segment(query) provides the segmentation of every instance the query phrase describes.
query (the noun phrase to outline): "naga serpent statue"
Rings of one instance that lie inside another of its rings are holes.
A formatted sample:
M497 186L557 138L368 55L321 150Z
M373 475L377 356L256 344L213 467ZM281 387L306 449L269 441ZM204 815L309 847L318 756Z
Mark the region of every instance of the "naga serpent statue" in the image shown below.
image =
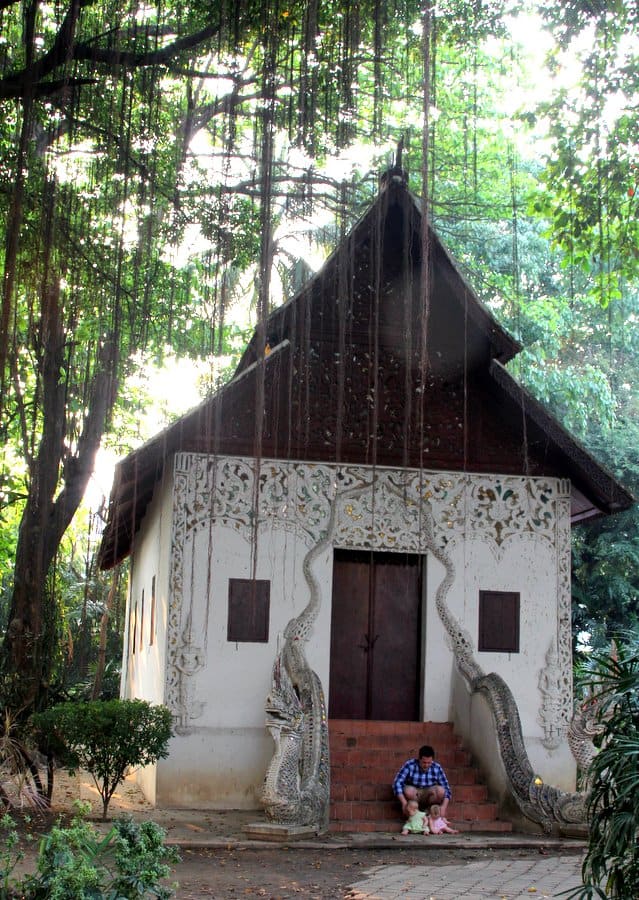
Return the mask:
M312 564L331 543L337 504L334 500L324 537L303 557L303 572L310 589L310 600L302 612L288 623L283 634L283 643L274 663L271 690L266 702L267 727L275 743L275 752L268 767L262 789L261 800L268 820L282 824L313 827L318 834L329 830L330 774L328 728L325 698L319 677L309 666L305 653L305 646L320 608L320 586L312 570Z
M327 831L329 826L330 774L328 728L325 698L319 677L309 666L305 653L305 646L320 608L320 586L312 569L314 561L331 547L339 502L371 491L372 483L365 483L335 496L331 505L330 514L322 539L309 550L303 561L303 572L310 590L310 601L300 614L289 622L283 634L283 643L274 663L271 689L266 703L267 727L275 743L275 752L268 767L262 789L261 798L267 818L276 823L312 827L319 833Z
M511 690L502 677L495 672L486 675L474 657L472 639L448 609L445 599L454 579L454 568L447 554L437 546L432 531L432 521L426 519L427 546L444 567L446 573L436 592L436 605L440 618L452 641L456 664L472 693L481 693L486 699L492 713L500 755L508 781L510 791L521 811L526 817L536 822L548 833L556 826L581 825L587 821L587 808L588 794L584 792L567 792L553 786L544 784L535 774L526 751L518 708ZM573 754L589 755L588 743L594 752L592 740L586 740L586 734L574 735Z

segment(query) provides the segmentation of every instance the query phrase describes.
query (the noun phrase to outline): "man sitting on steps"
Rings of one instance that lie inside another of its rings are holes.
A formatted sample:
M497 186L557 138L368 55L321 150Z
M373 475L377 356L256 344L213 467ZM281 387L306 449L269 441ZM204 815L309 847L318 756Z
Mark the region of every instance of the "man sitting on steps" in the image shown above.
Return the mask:
M452 793L445 773L440 764L434 761L435 751L431 746L425 745L420 748L418 757L407 760L396 775L393 784L393 790L400 802L404 815L406 810L406 805L409 799L418 799L421 807L427 809L433 804L438 804L441 809L441 816L445 818L448 805L452 797Z

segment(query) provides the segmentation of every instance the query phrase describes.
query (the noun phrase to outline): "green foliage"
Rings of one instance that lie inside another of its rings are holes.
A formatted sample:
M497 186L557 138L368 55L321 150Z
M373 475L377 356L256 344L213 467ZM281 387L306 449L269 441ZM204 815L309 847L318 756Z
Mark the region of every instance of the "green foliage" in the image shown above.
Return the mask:
M101 885L105 879L106 871L100 864L100 859L108 849L111 835L103 838L87 823L76 818L69 827L54 826L41 841L37 867L39 872L30 883L26 893L36 897L40 896L58 900L63 900L68 897L89 898L101 896Z
M573 630L576 636L583 632L588 635L587 642L591 647L602 648L622 629L637 627L639 622L639 506L635 505L627 511L578 527L573 536ZM598 435L590 433L590 447L629 488L636 497L639 493L639 464L636 451L639 440L639 432L633 411L637 376L627 369L623 377L633 382L632 395L619 405L622 411L618 414L613 428Z
M544 180L535 208L550 220L553 240L563 247L570 262L593 274L592 289L603 305L620 296L622 279L639 277L639 217L637 213L639 175L636 138L638 124L639 72L636 36L639 17L638 3L619 0L599 2L572 0L568 3L539 3L556 37L557 45L548 61L558 84L540 111L549 125L551 144ZM569 82L561 80L562 68L568 66L570 73ZM573 77L578 65L579 78Z
M118 873L113 883L114 896L130 899L152 895L162 899L170 896L172 892L168 888L162 889L157 887L157 882L169 874L169 868L163 861L177 862L178 858L177 851L169 852L163 843L164 833L155 823L147 821L137 826L130 818L116 821L114 841L115 860Z
M639 631L624 632L615 653L599 651L586 665L581 687L587 690L596 705L596 717L601 728L601 747L589 769L589 778L592 786L589 804L590 823L588 846L582 869L583 887L569 895L584 900L595 897L625 900L639 895Z
M6 617L13 578L13 570L22 505L16 493L19 489L18 484L22 485L16 473L20 470L18 465L15 475L8 469L4 477L0 475L0 628L4 634L7 626Z
M104 626L107 662L99 697L105 699L118 696L123 618L125 606L126 569L105 576L97 570L96 552L97 542L95 531L96 515L87 515L86 507L82 507L62 541L57 554L55 565L46 582L46 594L50 599L48 606L53 616L49 626L52 637L49 646L49 673L40 698L40 708L70 698L92 699L98 661L101 630ZM5 530L0 524L0 633L6 632L12 578L12 568L15 557L15 543L9 539L9 526ZM7 536L6 557L2 540L3 535ZM110 590L113 594L110 610L108 601ZM14 691L19 706L19 691Z
M63 764L72 774L82 767L92 775L102 799L104 820L113 793L130 767L142 767L168 756L168 743L172 733L171 713L165 706L154 706L143 700L110 700L60 704L34 716L34 725L48 741L53 734L63 748Z
M572 583L573 605L573 629L576 639L581 635L588 635L587 642L590 647L600 648L608 645L613 636L622 628L639 626L639 511L636 507L579 529L573 538L573 574Z
M7 900L10 896L10 885L12 873L24 856L24 852L20 848L18 835L14 820L6 813L0 820L0 900Z
M178 861L178 852L164 845L165 832L151 820L138 825L130 819L117 819L105 837L78 815L69 826L55 825L41 841L35 874L25 876L20 880L12 879L11 874L22 856L18 849L17 831L10 817L5 816L0 825L5 834L4 850L0 850L0 900L20 897L26 900L133 900L137 898L155 898L167 900L174 892L162 883L170 874L171 865Z

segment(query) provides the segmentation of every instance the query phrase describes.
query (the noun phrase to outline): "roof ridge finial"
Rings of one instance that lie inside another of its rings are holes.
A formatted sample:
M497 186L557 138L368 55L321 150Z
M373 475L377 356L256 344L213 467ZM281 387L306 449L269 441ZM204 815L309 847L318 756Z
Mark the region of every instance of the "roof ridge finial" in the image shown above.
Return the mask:
M404 146L404 136L402 136L397 144L394 163L380 175L380 188L384 189L391 183L401 183L405 188L408 184L408 171L402 166Z
M393 167L396 169L402 170L402 157L404 146L404 137L403 135L399 140L397 145L395 166Z

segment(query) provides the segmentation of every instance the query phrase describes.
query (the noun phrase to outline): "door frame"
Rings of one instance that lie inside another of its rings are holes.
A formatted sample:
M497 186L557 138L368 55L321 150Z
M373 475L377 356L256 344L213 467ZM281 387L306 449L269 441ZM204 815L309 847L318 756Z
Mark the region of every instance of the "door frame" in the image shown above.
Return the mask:
M340 551L354 553L360 553L374 555L404 556L418 558L421 569L420 576L420 588L417 602L420 625L417 650L418 654L417 667L417 690L416 717L413 721L423 721L425 705L425 687L424 683L426 668L426 659L427 645L426 638L428 599L428 552L422 553L406 550L392 550L386 547L374 548L334 545L331 550L329 582L330 586L330 613L328 627L328 663L329 681L327 695L327 702L329 717L333 717L328 703L333 672L332 659L333 590L333 584L336 553Z

